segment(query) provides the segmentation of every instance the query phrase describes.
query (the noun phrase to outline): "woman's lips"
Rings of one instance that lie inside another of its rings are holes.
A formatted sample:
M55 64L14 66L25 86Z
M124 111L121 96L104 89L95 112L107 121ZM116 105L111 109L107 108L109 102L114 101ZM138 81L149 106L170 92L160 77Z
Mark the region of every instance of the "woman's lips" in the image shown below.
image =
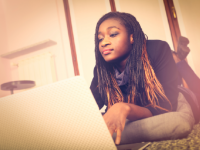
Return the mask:
M111 49L104 49L103 52L103 54L108 54L113 50Z

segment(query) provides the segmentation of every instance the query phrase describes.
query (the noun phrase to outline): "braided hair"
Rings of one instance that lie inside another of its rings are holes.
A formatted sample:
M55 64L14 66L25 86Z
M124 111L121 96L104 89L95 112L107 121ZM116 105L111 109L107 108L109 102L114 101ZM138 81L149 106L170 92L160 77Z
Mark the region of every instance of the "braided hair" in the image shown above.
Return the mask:
M128 95L128 103L139 104L142 106L146 107L150 105L156 108L156 107L167 111L169 111L159 106L158 96L166 100L171 104L167 97L166 97L162 86L158 80L150 63L146 49L146 38L139 23L133 15L127 13L113 12L109 12L100 18L96 26L95 37L95 52L96 62L98 81L98 88L101 95L104 100L106 105L108 105L108 109L114 104L118 102L125 102L122 92L119 87L116 81L115 77L115 73L113 64L106 62L102 56L99 50L99 46L98 33L99 27L103 21L113 18L119 20L125 27L129 36L133 34L134 43L133 44L132 49L126 63L126 67L128 67L128 73L129 77L128 82L128 86L126 90Z

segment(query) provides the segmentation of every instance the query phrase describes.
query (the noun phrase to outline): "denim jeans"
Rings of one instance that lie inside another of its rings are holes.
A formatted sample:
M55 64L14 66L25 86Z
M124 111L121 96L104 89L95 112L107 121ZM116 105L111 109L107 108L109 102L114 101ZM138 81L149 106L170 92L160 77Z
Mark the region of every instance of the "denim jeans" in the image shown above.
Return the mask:
M182 94L183 93L179 93L177 111L173 112L166 113L143 119L135 121L129 121L127 118L126 122L125 127L122 133L120 145L121 144L135 143L142 142L151 141L168 140L173 139L182 138L188 135L192 129L195 122L191 108L187 101ZM113 140L115 140L116 136L116 132L113 135Z

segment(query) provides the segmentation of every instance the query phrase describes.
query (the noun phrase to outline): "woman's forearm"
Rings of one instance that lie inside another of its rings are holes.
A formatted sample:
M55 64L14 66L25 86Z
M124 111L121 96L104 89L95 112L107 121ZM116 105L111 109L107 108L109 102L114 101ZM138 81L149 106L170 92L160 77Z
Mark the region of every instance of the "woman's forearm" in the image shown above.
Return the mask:
M134 104L126 103L121 103L121 107L123 107L125 108L121 110L124 110L124 113L127 114L127 119L129 119L131 121L139 120L140 119L147 118L152 116L152 114L149 109L148 109L144 107L139 106Z

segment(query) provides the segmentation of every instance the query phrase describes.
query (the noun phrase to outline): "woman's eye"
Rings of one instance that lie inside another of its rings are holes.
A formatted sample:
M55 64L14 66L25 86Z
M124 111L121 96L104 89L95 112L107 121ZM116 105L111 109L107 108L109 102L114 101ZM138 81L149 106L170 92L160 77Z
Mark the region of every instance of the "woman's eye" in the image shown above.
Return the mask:
M104 39L102 38L97 40L99 41L97 42L100 42Z
M110 37L114 37L119 34L117 33L113 33L115 34L111 34Z

